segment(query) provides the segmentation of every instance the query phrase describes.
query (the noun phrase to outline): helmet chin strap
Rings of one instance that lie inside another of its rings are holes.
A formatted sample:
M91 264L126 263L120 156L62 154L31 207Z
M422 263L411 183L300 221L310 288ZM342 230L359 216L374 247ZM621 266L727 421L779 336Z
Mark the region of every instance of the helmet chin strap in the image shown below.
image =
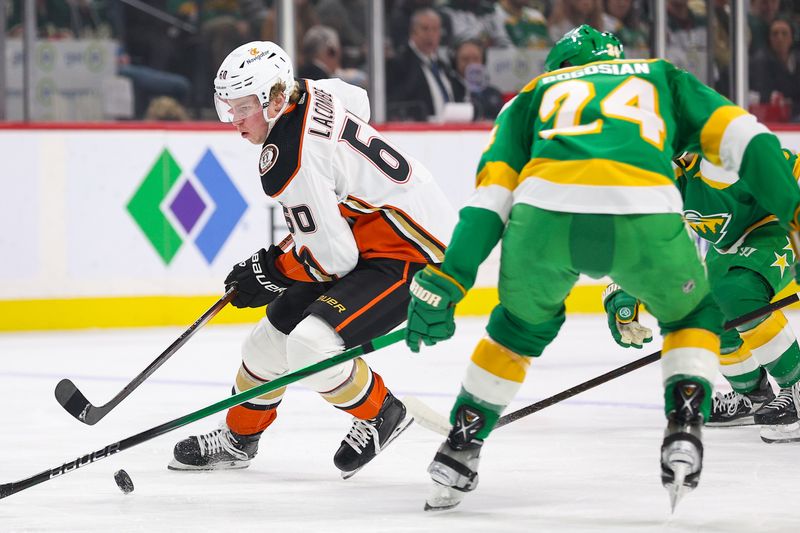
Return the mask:
M285 98L283 104L281 108L274 118L268 118L268 107L264 109L263 114L268 126L267 134L268 136L277 121L283 115L287 108L289 104L289 99Z

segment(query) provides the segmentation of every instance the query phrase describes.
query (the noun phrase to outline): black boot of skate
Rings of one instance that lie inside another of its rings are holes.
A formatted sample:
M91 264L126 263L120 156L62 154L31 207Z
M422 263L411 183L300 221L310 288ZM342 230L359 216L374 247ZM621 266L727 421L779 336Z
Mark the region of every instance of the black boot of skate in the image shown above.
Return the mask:
M662 483L669 492L672 512L683 496L697 487L702 469L703 450L701 430L703 420L700 409L705 393L701 384L690 380L682 380L675 384L673 392L675 396L675 411L669 414L667 426L661 450L661 473Z
M177 443L174 448L174 458L167 467L172 470L203 470L236 469L246 468L251 460L256 454L261 433L247 436L234 433L223 423L220 428L206 434L195 436L191 436Z
M761 375L757 388L753 391L744 394L733 391L723 394L717 393L712 401L712 409L710 417L706 424L710 427L744 426L758 424L762 424L766 422L756 422L757 413L761 411L776 398L768 379L767 373L762 368Z
M334 456L334 463L341 472L343 480L351 477L370 461L387 446L414 421L413 417L407 414L405 405L389 392L386 397L378 414L375 418L367 420L355 418L348 434L344 439Z
M772 419L777 422L769 424L765 423L761 429L761 439L767 443L783 443L800 442L800 421L798 418L798 412L800 412L800 381L787 388L781 389L780 393L776 399L775 404L780 399L781 404L780 409L782 416L777 416Z
M427 470L435 484L424 506L425 511L437 511L451 509L458 505L466 493L475 489L479 483L478 469L483 441L474 436L485 424L485 419L482 413L463 404L456 413L456 421L447 439L439 448Z
M796 384L791 387L781 388L778 395L770 402L766 404L756 411L754 415L754 422L758 425L787 425L798 421L798 413L794 398L795 393L793 389L800 388L800 384Z

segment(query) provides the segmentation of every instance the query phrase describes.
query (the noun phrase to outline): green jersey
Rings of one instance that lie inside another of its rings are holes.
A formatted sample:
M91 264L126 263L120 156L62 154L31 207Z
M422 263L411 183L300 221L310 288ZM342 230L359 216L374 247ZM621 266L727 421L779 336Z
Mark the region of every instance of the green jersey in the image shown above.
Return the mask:
M698 155L694 154L678 161L676 171L677 183L684 201L684 218L697 235L710 243L719 251L726 251L738 247L747 235L753 230L777 219L759 204L748 186L734 173L713 165ZM800 161L796 154L784 149L783 154L795 178L800 178Z
M500 238L515 203L557 212L628 215L684 212L672 165L674 154L686 151L700 153L712 163L738 173L762 206L787 225L800 203L800 190L781 157L779 141L756 118L666 60L609 60L555 70L533 79L500 113L478 167L476 191L463 209L442 268L466 287L471 287L478 267Z

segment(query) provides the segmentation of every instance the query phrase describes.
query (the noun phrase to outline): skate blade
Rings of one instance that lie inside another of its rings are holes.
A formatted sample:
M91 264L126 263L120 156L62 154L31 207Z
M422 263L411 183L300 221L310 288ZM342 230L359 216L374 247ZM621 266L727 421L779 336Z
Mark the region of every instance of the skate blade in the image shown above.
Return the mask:
M684 462L675 462L671 464L674 475L674 481L667 488L670 498L671 512L673 515L677 505L686 494L692 490L684 484L686 477L690 472L690 468L688 464Z
M800 442L800 422L794 422L794 423L783 425L776 425L762 426L760 433L760 436L763 442L771 444L772 443L779 443Z
M705 424L705 427L736 427L751 426L756 425L753 416L749 416L738 419L728 421L720 422L712 422L710 421Z
M174 459L167 465L168 470L179 471L202 471L225 470L243 469L249 467L249 461L234 461L219 463L212 465L206 465L200 466L181 463Z
M372 460L383 452L386 448L390 444L414 422L414 418L408 415L398 426L390 436L376 455ZM351 471L341 471L341 476L344 481L352 477L357 473L365 466L370 463L366 463L356 469Z
M444 511L452 509L460 504L464 497L464 493L447 486L435 482L432 490L424 506L424 511Z

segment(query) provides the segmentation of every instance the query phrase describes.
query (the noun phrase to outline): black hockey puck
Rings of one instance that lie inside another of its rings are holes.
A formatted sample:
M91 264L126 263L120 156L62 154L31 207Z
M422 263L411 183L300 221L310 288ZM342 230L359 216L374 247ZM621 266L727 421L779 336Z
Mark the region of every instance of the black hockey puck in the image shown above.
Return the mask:
M123 469L117 471L114 475L114 479L116 483L122 492L126 494L133 493L134 485L128 473Z

